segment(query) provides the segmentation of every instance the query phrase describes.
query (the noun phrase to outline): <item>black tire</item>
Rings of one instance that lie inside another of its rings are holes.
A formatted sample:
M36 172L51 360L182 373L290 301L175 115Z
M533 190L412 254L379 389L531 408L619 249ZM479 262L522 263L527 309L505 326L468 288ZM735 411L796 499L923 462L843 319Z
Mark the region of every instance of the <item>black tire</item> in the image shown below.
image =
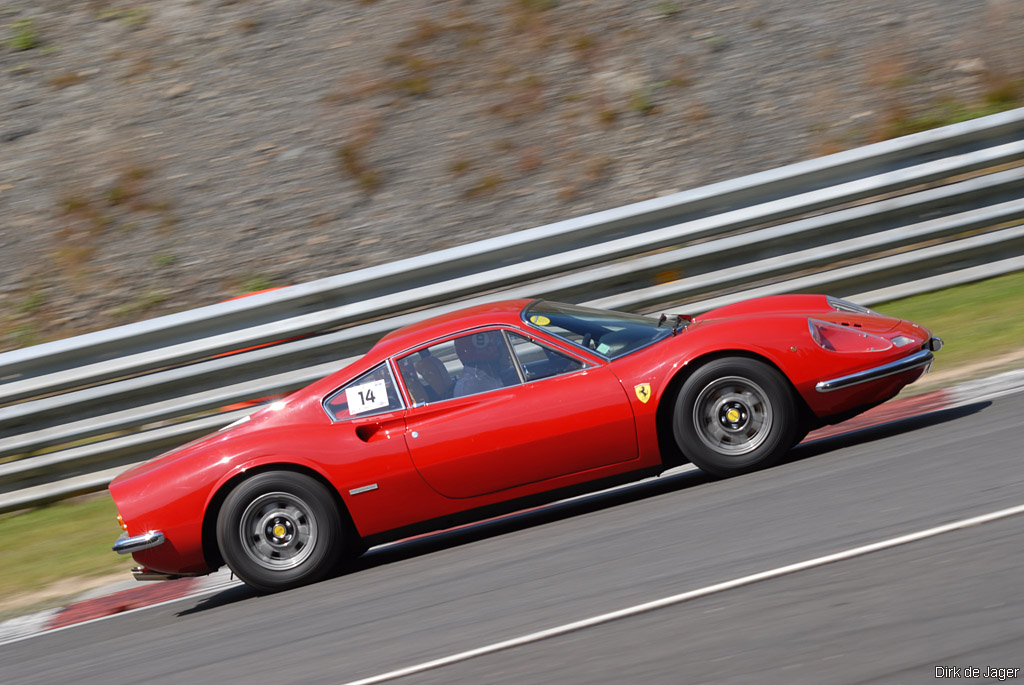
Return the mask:
M743 357L730 357L712 361L697 369L684 383L677 396L673 412L673 430L676 444L688 459L702 470L717 477L727 477L743 474L774 465L793 447L797 433L798 415L791 389L779 372L765 363Z
M321 483L306 475L284 471L260 473L242 482L226 498L217 519L217 539L220 551L229 568L245 583L260 591L274 592L314 582L321 579L335 568L347 544L345 531L337 508L329 492Z

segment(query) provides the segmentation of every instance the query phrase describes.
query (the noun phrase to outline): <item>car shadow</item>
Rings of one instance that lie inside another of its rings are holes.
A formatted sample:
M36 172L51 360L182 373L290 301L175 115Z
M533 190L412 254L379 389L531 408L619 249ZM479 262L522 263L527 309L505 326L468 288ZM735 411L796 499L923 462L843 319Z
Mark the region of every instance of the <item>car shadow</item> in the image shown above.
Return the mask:
M660 476L486 520L390 543L373 548L354 562L325 580L360 573L382 566L476 542L481 540L527 529L662 495L679 492L714 482L715 478L693 468L682 472L669 472ZM840 449L863 444L959 419L979 412L992 404L986 401L894 420L836 435L801 443L783 460L783 464L794 463ZM263 594L245 585L235 585L200 599L196 604L175 614L181 617L255 598Z
M712 482L713 478L694 468L678 473L672 472L610 489L544 505L478 522L402 540L372 548L366 553L325 580L361 573L378 567L472 543L477 541L547 524L653 497L685 490ZM200 599L195 605L177 612L176 616L182 617L258 597L262 594L246 586L235 585Z
M859 445L934 426L975 414L992 405L991 401L982 401L946 409L935 410L906 418L901 418L835 435L804 442L794 448L782 463L792 463L844 448Z
M199 599L194 605L175 613L175 617L183 617L213 609L237 603L242 601L259 597L260 593L245 584L240 585L234 585Z
M653 497L685 490L712 482L713 478L698 470L693 469L680 473L671 473L620 486L613 489L579 496L573 499L557 502L467 525L409 539L372 549L355 562L349 572L353 573L498 536L556 522Z

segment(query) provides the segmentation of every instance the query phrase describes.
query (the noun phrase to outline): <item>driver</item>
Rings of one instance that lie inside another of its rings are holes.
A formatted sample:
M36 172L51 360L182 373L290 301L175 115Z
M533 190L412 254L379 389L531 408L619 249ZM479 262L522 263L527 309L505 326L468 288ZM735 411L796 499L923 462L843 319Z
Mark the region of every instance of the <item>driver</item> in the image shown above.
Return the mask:
M455 340L456 352L464 368L455 385L453 397L462 397L503 387L508 384L501 381L503 367L510 367L504 342L499 331L490 331L472 334Z

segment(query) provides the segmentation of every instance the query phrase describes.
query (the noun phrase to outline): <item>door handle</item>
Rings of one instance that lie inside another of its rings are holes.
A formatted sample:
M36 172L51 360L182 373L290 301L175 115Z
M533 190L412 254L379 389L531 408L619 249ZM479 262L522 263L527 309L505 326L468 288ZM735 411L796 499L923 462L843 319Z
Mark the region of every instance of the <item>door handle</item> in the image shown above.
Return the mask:
M404 421L401 417L394 419L388 419L381 421L372 421L358 425L355 429L356 434L362 441L367 442L383 439L389 439L397 432L404 429Z

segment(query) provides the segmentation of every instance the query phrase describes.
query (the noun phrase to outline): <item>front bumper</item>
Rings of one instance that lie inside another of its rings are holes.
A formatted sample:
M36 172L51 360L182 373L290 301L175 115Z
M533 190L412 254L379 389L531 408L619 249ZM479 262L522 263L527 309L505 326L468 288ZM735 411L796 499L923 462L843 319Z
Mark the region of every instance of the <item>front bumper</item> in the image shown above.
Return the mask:
M925 348L907 357L872 368L836 378L816 383L816 390L821 393L826 393L877 380L930 365L934 358L933 351L942 350L943 342L939 337L932 337L927 343Z
M113 551L122 554L129 554L161 545L165 540L164 532L158 531L148 531L142 535L136 536L128 536L127 532L122 533L113 546Z

